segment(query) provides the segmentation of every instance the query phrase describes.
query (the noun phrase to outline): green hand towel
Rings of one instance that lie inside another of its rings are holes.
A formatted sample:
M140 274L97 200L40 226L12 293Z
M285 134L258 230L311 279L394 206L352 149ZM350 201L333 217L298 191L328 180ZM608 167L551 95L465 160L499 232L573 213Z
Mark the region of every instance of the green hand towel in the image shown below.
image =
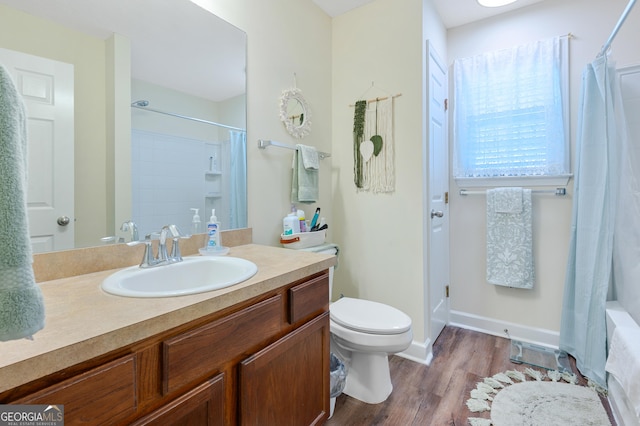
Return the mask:
M32 255L28 227L28 220L26 212L27 160L26 115L24 104L7 70L0 65L0 341L4 341L29 337L44 327L44 304L40 288L36 285L32 267Z
M318 176L318 170L311 168L305 169L302 156L299 150L295 150L293 158L292 171L291 203L316 203L319 195Z

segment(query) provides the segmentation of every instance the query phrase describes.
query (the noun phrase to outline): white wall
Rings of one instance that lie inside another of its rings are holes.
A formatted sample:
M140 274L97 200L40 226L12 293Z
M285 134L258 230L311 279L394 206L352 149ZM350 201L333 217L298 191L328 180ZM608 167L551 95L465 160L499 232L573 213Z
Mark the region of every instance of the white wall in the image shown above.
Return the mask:
M559 330L570 226L573 180L567 188L569 195L563 198L534 195L534 247L536 282L534 290L520 290L488 285L485 280L485 196L459 196L457 184L451 181L451 304L453 321L500 334L505 327L510 329L511 335L520 334L552 344L556 344ZM570 42L571 117L572 147L575 147L575 132L582 70L587 63L593 60L612 30L626 4L627 0L555 0L542 2L516 11L453 29L448 32L449 64L457 58L569 33L574 35ZM640 62L640 53L637 49L637 41L640 37L640 10L634 10L613 43L613 57L621 64Z

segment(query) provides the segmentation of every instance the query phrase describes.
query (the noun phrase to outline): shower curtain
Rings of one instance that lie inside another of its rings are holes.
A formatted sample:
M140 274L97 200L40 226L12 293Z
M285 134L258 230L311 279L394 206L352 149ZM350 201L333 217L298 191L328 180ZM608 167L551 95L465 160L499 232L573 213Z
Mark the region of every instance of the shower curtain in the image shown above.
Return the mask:
M247 174L246 159L246 133L241 131L229 131L230 135L230 159L231 163L230 188L230 228L233 229L247 227L247 182L246 178Z
M619 156L624 126L619 117L623 117L617 73L611 60L605 54L584 68L578 121L577 146L571 236L565 284L560 335L560 348L574 356L579 372L606 388L605 364L606 360L606 335L605 306L612 273L612 255L619 180Z

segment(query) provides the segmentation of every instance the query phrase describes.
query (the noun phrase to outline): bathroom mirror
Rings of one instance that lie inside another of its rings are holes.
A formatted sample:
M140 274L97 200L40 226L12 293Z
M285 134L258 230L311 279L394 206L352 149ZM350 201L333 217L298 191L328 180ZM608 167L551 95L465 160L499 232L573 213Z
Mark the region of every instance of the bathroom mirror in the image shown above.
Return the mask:
M143 99L149 101L149 107L178 114L225 124L242 129L246 127L246 34L242 31L188 0L0 0L0 47L73 65L74 93L74 146L70 152L57 154L73 159L75 198L73 220L75 235L70 246L48 245L54 250L102 245L101 238L113 235L127 238L127 233L119 230L122 221L133 218L132 203L132 124L141 121L145 127L152 121L162 122L167 129L154 130L147 126L144 131L165 134L185 125L185 120L131 108L132 102ZM203 186L220 177L219 170L209 170L210 157L223 154L223 141L230 138L228 130L206 125L206 131L218 151L203 158L199 173ZM161 176L159 180L172 190L142 194L166 202L166 212L177 208L172 194L186 193L185 182ZM203 210L211 206L212 194L205 194L200 205L188 205L200 208L201 219L204 224L209 215ZM179 215L185 222L180 227L184 234L189 232L191 212L180 207ZM234 178L235 191L246 192L246 176ZM238 161L246 171L246 149ZM246 202L235 207L246 218ZM216 191L215 202L224 203L222 192ZM235 226L220 219L227 229ZM158 223L168 219L157 217Z
M283 123L289 134L294 137L299 139L309 134L311 125L311 110L299 88L291 88L283 91L280 100L280 119Z

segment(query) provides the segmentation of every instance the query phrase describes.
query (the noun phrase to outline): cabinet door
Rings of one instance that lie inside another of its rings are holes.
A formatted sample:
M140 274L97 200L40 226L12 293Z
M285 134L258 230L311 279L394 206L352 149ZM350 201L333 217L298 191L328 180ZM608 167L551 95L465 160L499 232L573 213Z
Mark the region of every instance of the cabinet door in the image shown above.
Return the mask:
M159 426L191 426L196 425L201 426L223 425L224 421L224 375L221 374L188 392L147 416L132 424L132 425Z
M242 362L239 368L239 417L241 425L266 425L293 426L321 424L329 417L329 312L325 313L299 328Z

